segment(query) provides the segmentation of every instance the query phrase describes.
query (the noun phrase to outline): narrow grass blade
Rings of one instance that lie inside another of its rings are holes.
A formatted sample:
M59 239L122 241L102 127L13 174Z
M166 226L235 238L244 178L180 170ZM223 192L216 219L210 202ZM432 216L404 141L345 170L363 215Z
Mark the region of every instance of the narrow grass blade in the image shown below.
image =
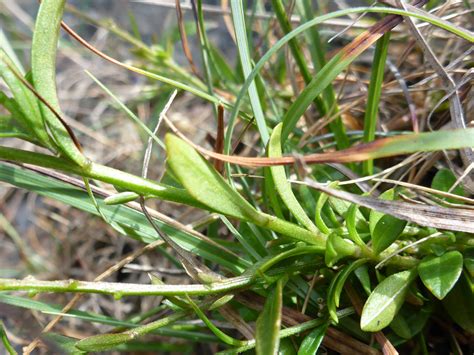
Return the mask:
M255 65L252 71L247 77L240 91L229 118L228 128L226 132L225 148L224 151L227 155L231 150L231 141L235 120L238 114L244 98L247 94L249 87L264 65L269 61L271 57L287 44L289 40L299 35L313 26L317 25L331 19L352 14L369 12L391 14L405 16L411 16L435 25L453 33L466 40L473 42L474 38L473 34L468 31L458 28L454 25L433 17L434 16L416 12L418 13L393 8L381 7L355 7L334 12L313 18L311 21L304 23L276 42Z
M364 142L369 142L375 140L375 131L377 122L380 99L381 94L385 68L390 38L390 32L386 32L377 42L372 63L371 77L367 97L368 97L364 119ZM363 175L373 175L373 160L370 159L363 162Z
M2 322L4 321L0 321L0 339L1 339L6 351L7 351L9 355L17 355L17 353L11 344L7 336L4 323Z
M246 29L243 9L242 0L236 0L231 2L232 15L240 60L245 77L247 78L252 70L252 65L248 46ZM266 145L269 139L269 135L268 130L256 86L254 81L251 80L249 86L249 95L256 122L263 144Z
M298 66L305 82L308 85L311 81L312 77L303 54L297 41L294 38L289 41L289 45ZM338 117L328 125L335 136L338 148L342 149L348 147L349 143L344 126L340 117ZM280 24L285 34L290 33L292 29L282 1L280 0L272 0L273 7L275 11ZM322 116L328 114L330 110L334 111L331 106L335 104L335 100L326 102L322 99L320 95L317 95L313 100ZM329 92L325 88L324 92ZM331 88L329 84L327 88Z
M0 180L53 199L95 215L99 214L85 191L66 183L29 171L16 167L0 164ZM209 244L196 236L188 233L184 230L172 225L167 221L156 219L155 221L162 230L173 238L183 248L206 259L221 265L237 273L249 266L248 262L225 250L214 245ZM145 243L150 243L156 240L156 233L150 225L143 214L139 211L123 205L111 206L106 205L101 198L97 200L101 210L108 220L117 224L127 231L127 235Z

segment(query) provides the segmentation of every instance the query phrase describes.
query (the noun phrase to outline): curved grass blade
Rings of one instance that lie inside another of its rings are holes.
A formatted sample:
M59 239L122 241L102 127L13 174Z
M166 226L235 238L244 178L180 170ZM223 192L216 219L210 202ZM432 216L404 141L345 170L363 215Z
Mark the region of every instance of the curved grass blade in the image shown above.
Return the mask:
M459 149L469 147L474 147L474 128L466 128L468 129L448 130L402 135L379 139L370 143L362 144L343 150L334 152L310 154L301 157L297 159L292 156L285 156L280 158L248 157L220 154L207 150L195 145L193 146L203 154L212 158L243 166L253 167L283 165L292 165L299 161L303 161L308 164L323 163L342 163L357 162L366 160L420 152L455 149Z
M190 297L186 295L187 301L194 311L198 316L215 335L222 341L227 344L234 346L243 346L247 345L247 341L243 341L233 338L221 331L218 327L214 325L200 308L193 301Z
M280 196L285 204L296 219L305 227L309 230L316 232L318 230L306 213L296 198L292 190L291 184L287 179L284 167L282 166L275 166L270 168L275 186ZM270 138L268 152L269 157L279 157L282 155L281 140L281 133L282 125L280 122L274 129Z
M3 321L0 320L0 339L1 339L6 351L7 351L9 355L17 355L17 353L11 344L7 336L5 326L3 322Z
M279 333L281 325L282 298L283 284L284 282L282 277L276 283L275 287L272 289L267 297L263 310L257 320L255 337L256 345L256 351L257 355L270 355L277 354L280 340Z
M31 58L32 71L34 87L45 101L51 106L49 107L41 101L40 106L43 118L54 139L56 144L62 153L81 167L87 167L90 162L82 153L76 144L73 137L64 124L57 115L61 112L57 95L55 78L56 64L56 53L61 21L65 3L65 0L43 0L40 5L37 17L32 41Z
M392 275L383 280L372 292L365 304L362 312L360 324L362 330L370 332L376 332L388 326L398 312L404 302L409 287L412 281L416 278L417 274L415 268L407 271L403 271Z

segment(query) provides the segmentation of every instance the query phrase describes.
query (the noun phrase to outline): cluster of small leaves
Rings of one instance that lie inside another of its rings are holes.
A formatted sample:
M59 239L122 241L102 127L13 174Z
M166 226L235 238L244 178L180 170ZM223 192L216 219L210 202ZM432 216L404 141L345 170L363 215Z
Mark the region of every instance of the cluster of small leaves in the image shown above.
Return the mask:
M360 147L351 140L342 118L333 81L368 48L375 44L362 139L366 143L374 141L391 30L407 16L417 18L450 32L469 45L474 41L474 34L415 6L405 9L386 7L353 8L315 16L309 0L296 1L296 9L303 23L293 30L282 0L271 1L277 19L266 22L270 33L276 25L284 35L262 55L252 41L242 1L231 1L233 31L240 60L235 71L207 38L201 0L193 1L204 75L200 75L186 47L192 74L176 64L162 47L152 48L114 27L115 33L137 47L140 60L147 62L149 71L120 62L93 48L63 23L65 29L88 48L110 62L168 85L158 93L169 92L169 86L189 92L214 105L217 122L223 109L230 111L226 132L219 132L221 148L212 153L194 145L169 123L174 133L167 133L164 143L124 105L118 103L150 138L166 149L168 166L160 183L89 161L70 128L63 121L55 85L56 48L65 1L42 0L32 41L31 72L25 73L13 57L11 49L0 48L0 74L12 95L0 93L0 103L9 113L1 117L0 137L24 139L49 150L51 154L36 153L0 146L0 160L39 166L81 176L86 192L67 183L1 162L0 180L58 200L103 218L119 232L150 245L161 237L173 250L177 262L195 283L169 286L153 275L150 284L127 284L73 280L53 281L0 279L0 291L65 292L111 294L117 299L131 295L164 297L159 319L146 323L147 314L122 321L101 315L73 310L68 315L117 327L116 331L79 340L51 333L46 336L69 353L131 348L148 333L216 343L225 352L234 353L255 349L257 354L293 353L314 355L321 345L338 352L372 353L389 343L400 346L415 338L423 339L423 331L435 318L450 319L467 334L474 333L474 257L471 237L474 231L472 203L451 170L439 169L432 179L430 193L442 193L435 206L419 206L407 201L413 194L407 186L387 189L377 197L374 181L366 177L367 185L342 185L347 176L368 177L378 169L372 159L428 151L474 147L474 129L464 129L393 137ZM328 60L318 27L324 20L363 12L384 13L383 18ZM212 213L216 218L208 219L205 237L190 228L149 213L143 200L153 198L176 202ZM304 135L298 122L313 103L321 119L334 116L327 127L338 151L329 150L323 155L308 155L317 149L315 144L301 144ZM251 134L259 138L255 144L262 157L248 160L233 155L234 127L238 118L245 122ZM61 307L1 292L0 303L59 314ZM305 86L298 95L270 88L274 85L284 89L294 61L282 50L287 44ZM100 194L89 186L89 178L114 185L118 194ZM226 161L223 169L216 169L203 155ZM199 318L204 326L182 326L180 321ZM222 330L217 321L227 321L236 330L231 333ZM9 352L15 352L1 326L2 339ZM232 241L224 240L217 232L224 225ZM184 46L187 25L178 24ZM343 163L347 165L305 165L313 162ZM119 101L106 87L90 75L114 100ZM283 152L301 154L288 160ZM306 63L305 55L311 56L312 68ZM372 333L379 343L370 346ZM130 201L140 199L141 209ZM294 170L282 166L294 162ZM413 5L422 6L425 1L416 1ZM308 35L306 43L298 34Z

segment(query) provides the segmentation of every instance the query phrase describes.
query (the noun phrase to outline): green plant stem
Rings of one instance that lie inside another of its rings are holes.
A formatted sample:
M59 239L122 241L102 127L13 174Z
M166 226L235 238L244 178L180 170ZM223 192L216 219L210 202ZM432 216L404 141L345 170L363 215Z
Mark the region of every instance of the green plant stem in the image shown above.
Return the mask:
M161 199L172 201L206 209L207 208L189 195L186 190L159 183L152 180L146 179L115 169L95 163L91 163L87 169L82 168L68 160L39 153L30 152L6 147L0 147L0 159L2 160L35 165L62 171L79 175L83 177L95 179L112 184L128 191L132 191L145 196L151 195Z
M207 295L226 292L249 286L253 279L253 275L244 275L221 281L208 284L172 285L158 285L136 284L101 282L93 282L73 280L45 281L30 279L17 280L15 279L0 279L0 291L54 292L92 293L101 294L108 294L120 299L123 296L132 296L136 295L145 296L183 296L186 294L196 296Z

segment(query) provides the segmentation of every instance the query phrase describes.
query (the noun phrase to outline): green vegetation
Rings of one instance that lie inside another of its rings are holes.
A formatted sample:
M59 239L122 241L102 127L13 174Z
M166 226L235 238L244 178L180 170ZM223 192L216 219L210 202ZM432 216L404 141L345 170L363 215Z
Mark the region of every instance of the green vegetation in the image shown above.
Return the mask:
M24 278L0 278L0 304L114 327L80 339L55 333L54 322L44 330L41 340L74 354L108 350L192 353L201 342L222 353L315 354L324 347L331 353L395 353L425 353L436 351L459 354L468 349L474 327L474 213L473 206L474 128L467 128L464 111L472 108L467 77L474 34L463 27L471 15L441 17L463 12L467 2L439 10L439 2L418 1L395 8L381 5L323 12L324 8L314 9L310 0L267 2L275 15L262 19L263 2L230 1L231 37L235 39L236 63L231 63L209 39L202 1L193 1L194 21L184 22L183 9L178 9L178 25L160 45L144 43L132 17L132 35L107 21L92 20L74 8L68 9L65 0L41 0L31 43L31 71L24 71L7 39L0 42L0 73L5 91L0 93L0 180L102 218L116 233L144 244L127 259L119 260L104 275L118 271L144 253L157 250L186 276L180 284L167 282L152 272L148 283L111 282L100 276L93 280ZM143 141L144 160L140 176L87 157L95 148L84 145L61 111L56 84L57 45L61 28L74 40L110 65L145 77L153 93L123 103L106 84L87 71L91 80L135 125ZM193 102L211 106L214 146L209 150L166 115L176 96L194 96ZM62 22L64 8L84 20L107 29L131 47L136 63L122 62L99 51ZM136 311L125 319L78 309L79 294L95 294L117 302L126 297L164 297L157 307ZM200 216L193 228L145 206L153 200L173 202L177 208L193 208ZM349 28L338 36L348 38L348 45L327 44L326 21L348 18ZM167 156L159 182L147 177L154 142ZM189 65L178 65L166 45L178 32ZM143 122L132 105L148 99L158 118L154 125ZM66 308L37 298L43 293L77 294ZM442 66L457 58L445 52L447 44L466 56L451 72ZM16 353L8 328L0 322L0 335L8 353ZM194 58L186 37L192 33L197 37L200 59ZM3 217L0 226L21 246L21 239ZM370 27L362 30L351 20L365 13ZM34 152L11 142L26 141L40 149ZM26 257L34 261L32 246L24 246ZM164 139L157 133L160 123L166 128ZM289 14L295 13L300 21L295 26ZM29 352L38 345L31 338ZM434 329L441 323L444 335ZM438 105L440 98L450 104ZM396 112L401 118L389 120ZM455 82L454 93L448 81Z

